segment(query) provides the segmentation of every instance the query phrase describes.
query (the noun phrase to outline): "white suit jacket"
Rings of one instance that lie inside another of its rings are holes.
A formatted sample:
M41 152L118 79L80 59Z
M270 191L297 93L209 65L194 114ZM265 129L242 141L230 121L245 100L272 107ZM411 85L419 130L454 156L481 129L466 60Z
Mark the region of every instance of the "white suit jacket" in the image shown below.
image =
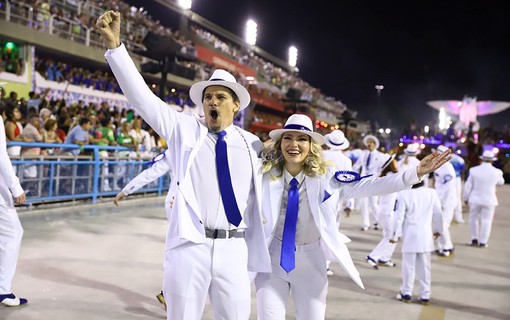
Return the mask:
M383 165L387 158L383 153L377 150L374 150L370 158L370 163L367 169L366 165L369 153L368 149L364 149L362 154L353 165L353 170L359 173L361 168L361 176L373 174L370 178L374 178L379 176L381 172L381 166Z
M346 243L352 241L337 230L336 217L337 213L336 206L340 199L357 198L394 192L404 189L420 181L414 168L402 173L376 179L363 179L359 181L350 183L342 183L333 178L331 173L323 177L314 178L305 176L306 190L313 219L320 232L322 245L327 260L336 260L353 281L362 288L364 287L359 274L350 256ZM280 212L284 187L284 176L276 177L271 171L263 175L263 212L266 219L265 228L268 244L272 241L273 233Z
M433 233L436 232L443 234L443 218L441 206L436 192L432 188L424 187L414 189L404 190L398 193L397 202L394 219L394 232L392 239L397 240L402 237L402 244L401 248L403 253L411 253L416 252L421 253L435 251Z
M19 182L19 180L16 176L6 149L6 140L5 129L3 121L0 116L0 184L0 207L9 208L14 208L14 198L21 196L24 192Z
M470 168L468 177L465 184L464 191L464 199L470 203L468 204L474 204L488 206L497 206L498 202L496 194L496 185L504 185L504 179L502 170L495 168L491 163L483 162L480 165Z
M170 150L168 149L163 153L164 157L161 159L153 162L148 168L144 170L129 182L122 190L123 194L129 195L135 192L144 186L154 181L160 177L166 174L171 174L171 162ZM171 178L170 181L169 191L165 200L165 206L166 216L169 221L170 211L171 209L170 202L174 196L177 185L175 179Z
M123 92L137 113L167 142L173 175L176 185L175 197L170 219L166 245L167 250L178 246L189 241L202 244L205 240L205 231L189 172L196 156L208 133L208 129L195 115L179 113L172 109L150 90L131 59L123 43L119 48L107 51L105 56ZM259 153L263 145L258 137L238 127L238 130L249 146L250 157L252 170L254 190L253 196L255 200L252 208L248 208L244 216L244 221L247 227L246 231L246 239L248 250L248 270L256 272L271 272L270 258L262 224L262 217L260 208L261 200L261 181Z
M456 174L455 170L453 166L449 161L439 168L434 172L434 186L436 191L443 210L452 210L456 207L457 203L457 189Z

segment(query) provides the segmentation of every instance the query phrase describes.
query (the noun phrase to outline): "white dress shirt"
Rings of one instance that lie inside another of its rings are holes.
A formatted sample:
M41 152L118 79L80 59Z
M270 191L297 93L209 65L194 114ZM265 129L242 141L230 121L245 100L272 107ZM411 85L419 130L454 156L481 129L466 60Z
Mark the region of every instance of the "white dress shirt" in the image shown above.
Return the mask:
M222 202L217 176L216 163L216 147L217 135L214 133L208 133L204 142L199 150L194 162L191 166L190 171L191 178L195 193L196 198L205 200L198 203L205 227L215 229L235 229L236 227L229 224ZM244 219L244 213L250 200L248 196L253 185L252 183L248 184L245 182L253 180L247 143L233 125L225 128L226 134L224 138L227 144L227 150L228 160L233 189L241 215ZM242 220L238 228L245 228L246 226Z
M290 188L290 181L294 178L298 179L299 201L299 207L296 234L296 244L308 244L320 239L320 233L315 223L311 212L307 194L306 185L304 182L305 175L301 171L295 178L284 168L283 176L284 174L285 184L284 191L282 199L280 212L275 229L274 234L275 237L281 240L283 239L283 235L288 199L288 192Z

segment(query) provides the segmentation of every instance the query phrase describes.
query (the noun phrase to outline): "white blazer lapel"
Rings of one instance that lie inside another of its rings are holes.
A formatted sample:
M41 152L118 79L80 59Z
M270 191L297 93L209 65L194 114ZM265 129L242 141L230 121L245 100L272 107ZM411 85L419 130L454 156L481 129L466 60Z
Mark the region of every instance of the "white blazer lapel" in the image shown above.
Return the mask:
M311 178L305 175L305 181L308 200L312 215L317 226L320 230L321 222L319 208L319 201L323 199L317 199L321 196L319 193L319 179L315 178Z
M270 216L267 218L272 220L267 222L272 226L270 230L273 230L275 226L280 212L282 201L282 197L284 189L284 180L283 176L277 178L267 177L269 186L269 194L271 211Z

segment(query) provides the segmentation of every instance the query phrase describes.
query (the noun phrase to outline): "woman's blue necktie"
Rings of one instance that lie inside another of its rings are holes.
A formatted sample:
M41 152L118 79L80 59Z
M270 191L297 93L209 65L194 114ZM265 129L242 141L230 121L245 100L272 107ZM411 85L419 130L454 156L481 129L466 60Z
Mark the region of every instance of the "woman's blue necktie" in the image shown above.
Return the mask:
M295 267L295 244L299 203L299 197L298 182L294 177L290 182L290 188L288 192L288 198L287 207L282 240L282 247L281 251L280 264L283 269L288 272L292 271Z
M226 143L224 139L226 132L224 131L217 132L218 139L216 143L216 164L219 187L222 200L228 222L238 227L242 219L237 203L233 189L228 162L227 149Z

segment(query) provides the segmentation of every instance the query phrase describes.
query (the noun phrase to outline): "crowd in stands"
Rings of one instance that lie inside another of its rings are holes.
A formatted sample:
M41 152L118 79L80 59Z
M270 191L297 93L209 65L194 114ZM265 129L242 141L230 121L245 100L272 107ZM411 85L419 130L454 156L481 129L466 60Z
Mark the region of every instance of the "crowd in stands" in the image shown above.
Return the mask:
M2 97L0 104L0 110L5 126L7 141L79 144L79 145L94 144L106 146L125 146L131 148L130 152L121 154L116 156L149 159L166 148L165 142L137 116L131 110L125 109L121 110L106 103L85 105L81 100L72 105L67 105L65 100L48 100L44 98L48 91L38 94L31 92L29 100L19 99L16 92L10 92L8 97ZM80 154L80 149L67 150L60 148L42 148L11 146L8 150L9 155L16 157L26 155L34 156L70 153L75 156ZM2 89L2 95L6 92ZM107 157L108 152L104 152Z

